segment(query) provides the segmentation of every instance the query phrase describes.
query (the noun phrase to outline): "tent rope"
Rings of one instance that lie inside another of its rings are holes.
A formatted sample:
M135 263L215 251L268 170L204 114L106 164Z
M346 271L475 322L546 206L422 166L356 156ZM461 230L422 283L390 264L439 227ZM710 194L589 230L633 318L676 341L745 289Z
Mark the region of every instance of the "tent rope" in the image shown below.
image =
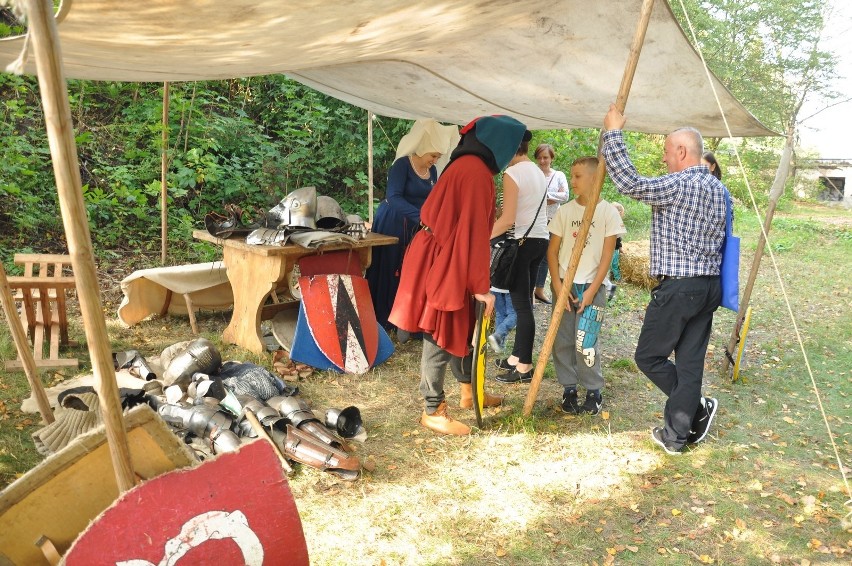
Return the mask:
M821 397L801 334L773 251L769 237L764 227L764 220L761 216L738 150L736 145L733 146L736 159L751 200L752 207L760 226L785 303L807 371L828 436L848 498L845 505L852 508L852 492L833 434ZM733 138L725 113L720 101L696 33L685 7L683 0L679 0L680 6L690 32L693 44L699 55L721 115L729 138ZM847 518L852 516L852 509L847 514Z

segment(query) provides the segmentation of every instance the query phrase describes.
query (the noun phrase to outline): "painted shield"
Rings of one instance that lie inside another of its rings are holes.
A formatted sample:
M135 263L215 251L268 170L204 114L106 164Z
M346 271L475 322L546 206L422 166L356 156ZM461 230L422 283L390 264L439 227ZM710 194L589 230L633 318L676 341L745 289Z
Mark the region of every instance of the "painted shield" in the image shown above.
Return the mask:
M330 274L299 278L307 324L318 348L340 370L348 373L363 374L374 365L379 347L379 331L367 282L365 278L339 274Z
M306 320L304 304L300 303L295 331L290 352L290 360L303 363L321 370L331 370L342 372L341 368L333 364L318 347ZM383 327L378 326L379 338L379 343L377 355L373 365L381 364L389 358L394 352L394 346Z
M485 394L484 390L486 361L486 342L489 331L489 320L484 317L485 308L485 304L481 302L476 302L476 322L474 330L473 342L474 346L473 357L473 365L471 375L471 382L473 397L473 404L478 428L482 428L482 416L484 405L484 400Z
M231 564L262 565L283 564L305 566L309 564L308 552L297 508L280 463L269 443L259 440L243 446L236 452L221 455L190 469L173 471L143 483L126 492L108 509L101 514L77 540L65 556L65 565L114 564L124 566L150 566L168 564Z

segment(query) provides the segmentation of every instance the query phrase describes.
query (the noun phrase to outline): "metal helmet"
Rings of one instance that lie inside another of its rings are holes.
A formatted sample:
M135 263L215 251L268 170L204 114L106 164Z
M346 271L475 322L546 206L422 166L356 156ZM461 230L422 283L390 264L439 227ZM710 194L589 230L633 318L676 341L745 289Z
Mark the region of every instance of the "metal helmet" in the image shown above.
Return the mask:
M316 228L315 218L317 209L317 196L315 187L311 186L298 189L289 194L267 213L267 228L298 227L312 229Z
M329 230L339 229L347 225L347 218L342 208L334 198L327 196L317 196L316 227L320 229Z

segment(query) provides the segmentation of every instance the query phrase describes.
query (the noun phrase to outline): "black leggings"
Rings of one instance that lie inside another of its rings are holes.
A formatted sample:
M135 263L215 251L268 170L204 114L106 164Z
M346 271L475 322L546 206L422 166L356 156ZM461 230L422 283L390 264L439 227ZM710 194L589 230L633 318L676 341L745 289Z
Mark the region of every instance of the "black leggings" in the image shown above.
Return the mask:
M523 364L531 364L535 333L535 322L532 309L532 294L539 266L546 253L549 241L543 238L527 238L519 248L517 257L514 265L516 273L514 284L509 290L513 306L517 315L516 333L512 353Z

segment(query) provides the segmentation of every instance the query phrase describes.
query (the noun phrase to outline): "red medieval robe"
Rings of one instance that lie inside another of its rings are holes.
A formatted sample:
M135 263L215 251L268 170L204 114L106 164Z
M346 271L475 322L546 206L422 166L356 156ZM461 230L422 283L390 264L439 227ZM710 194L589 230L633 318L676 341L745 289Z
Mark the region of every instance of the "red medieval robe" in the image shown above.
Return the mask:
M404 257L399 287L389 320L393 325L410 332L425 332L432 335L439 347L456 356L462 357L468 353L474 324L474 294L487 294L490 289L490 235L495 219L495 185L492 173L481 159L472 155L465 155L455 160L444 172L422 207L421 221L428 229L421 229L414 237Z

